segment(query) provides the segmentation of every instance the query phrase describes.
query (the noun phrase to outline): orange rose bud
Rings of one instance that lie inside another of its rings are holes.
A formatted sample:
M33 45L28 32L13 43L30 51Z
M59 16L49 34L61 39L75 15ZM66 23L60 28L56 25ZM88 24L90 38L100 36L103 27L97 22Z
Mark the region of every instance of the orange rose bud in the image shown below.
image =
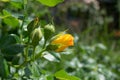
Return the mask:
M60 52L64 50L66 48L70 46L73 46L74 44L74 39L72 35L68 34L64 34L59 36L51 42L51 44L58 45L59 45L57 49L54 51Z

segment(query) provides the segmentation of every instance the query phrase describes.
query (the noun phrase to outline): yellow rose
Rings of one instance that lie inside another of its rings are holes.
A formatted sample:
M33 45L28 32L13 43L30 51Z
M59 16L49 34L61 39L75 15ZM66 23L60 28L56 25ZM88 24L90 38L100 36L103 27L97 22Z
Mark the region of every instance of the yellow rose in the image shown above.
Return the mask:
M58 45L59 45L57 49L55 51L59 52L64 50L66 48L70 46L73 46L74 44L74 39L72 35L68 34L64 34L59 36L51 42L51 44Z

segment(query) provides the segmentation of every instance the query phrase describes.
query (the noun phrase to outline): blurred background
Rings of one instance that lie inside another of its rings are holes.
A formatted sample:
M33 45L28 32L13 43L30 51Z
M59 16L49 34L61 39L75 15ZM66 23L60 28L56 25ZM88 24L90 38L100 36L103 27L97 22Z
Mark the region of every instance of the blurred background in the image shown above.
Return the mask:
M52 59L48 59L48 61L44 61L44 58L42 64L43 65L40 65L43 69L52 73L58 71L56 70L64 69L70 74L74 75L78 77L82 80L120 80L120 0L66 0L62 3L54 7L49 8L44 5L39 4L38 2L33 0L29 0L27 8L27 11L28 21L26 21L26 24L32 19L37 16L39 16L40 17L41 27L45 26L48 23L52 23L56 26L56 30L58 33L62 30L66 30L73 35L75 39L75 43L73 47L66 49L66 52L62 52L61 55L61 60L58 64L58 60ZM6 10L12 14L17 18L20 20L23 17L22 4L21 0L14 0L10 2L0 2L0 15L2 14L3 10ZM19 23L15 20L16 24L8 22L8 20L1 20L0 18L0 38L8 34L15 33L13 34L17 34L19 33L18 28Z

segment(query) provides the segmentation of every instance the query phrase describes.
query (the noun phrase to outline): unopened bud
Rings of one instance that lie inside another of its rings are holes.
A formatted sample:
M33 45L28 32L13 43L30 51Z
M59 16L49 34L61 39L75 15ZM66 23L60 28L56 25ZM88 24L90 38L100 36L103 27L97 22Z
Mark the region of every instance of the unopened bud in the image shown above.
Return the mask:
M32 45L34 46L38 45L38 44L42 37L42 33L40 28L38 28L34 29L35 30L31 33Z
M38 24L39 20L40 19L36 18L30 22L27 27L28 33L31 33L34 29L38 27Z
M54 25L50 24L49 24L45 26L44 29L44 34L45 40L48 40L52 35L55 31L55 29Z

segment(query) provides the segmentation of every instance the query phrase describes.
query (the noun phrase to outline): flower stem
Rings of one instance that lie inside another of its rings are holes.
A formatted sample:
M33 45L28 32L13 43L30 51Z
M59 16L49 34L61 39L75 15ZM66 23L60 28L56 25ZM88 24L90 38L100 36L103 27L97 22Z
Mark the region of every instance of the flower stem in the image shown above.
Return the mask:
M20 65L15 68L19 69L23 67L27 64L31 62L36 60L41 57L42 53L47 49L42 49L41 52L39 52L36 56L35 54L33 58L32 56L32 58L28 60L28 59L24 61L21 65Z

